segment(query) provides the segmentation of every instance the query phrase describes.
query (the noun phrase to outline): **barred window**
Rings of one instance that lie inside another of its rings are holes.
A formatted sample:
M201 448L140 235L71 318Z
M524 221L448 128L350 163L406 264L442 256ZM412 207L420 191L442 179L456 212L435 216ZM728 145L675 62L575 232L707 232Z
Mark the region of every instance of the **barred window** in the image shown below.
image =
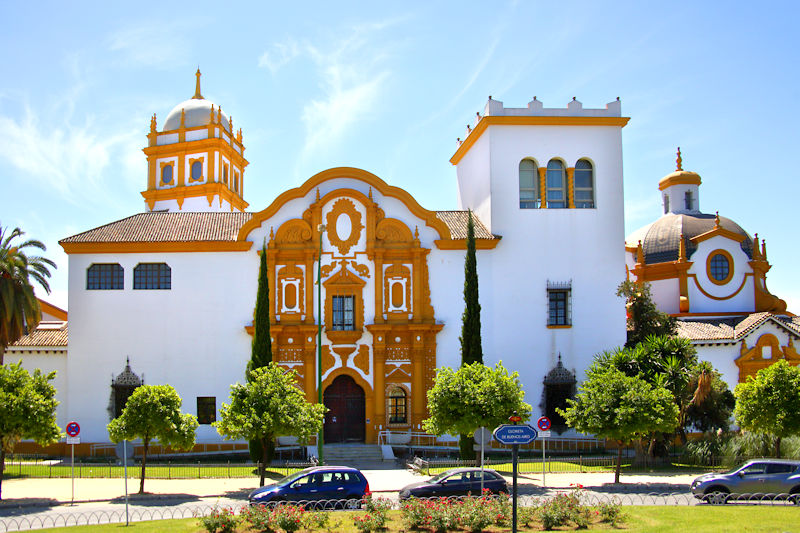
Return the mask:
M407 423L406 404L406 393L402 388L396 387L390 392L389 399L389 423Z
M593 168L590 162L584 159L580 159L576 164L574 174L574 204L576 208L594 208L594 183Z
M333 309L332 318L332 330L346 330L351 331L355 329L354 314L354 309L355 297L351 295L347 296L332 296Z
M120 264L92 264L87 270L87 290L122 290L124 287L124 271Z
M569 290L548 290L549 312L548 325L569 325L570 323L568 313Z
M216 421L216 397L197 397L197 416L199 424L211 424Z
M171 268L165 263L140 263L134 269L134 289L171 289Z

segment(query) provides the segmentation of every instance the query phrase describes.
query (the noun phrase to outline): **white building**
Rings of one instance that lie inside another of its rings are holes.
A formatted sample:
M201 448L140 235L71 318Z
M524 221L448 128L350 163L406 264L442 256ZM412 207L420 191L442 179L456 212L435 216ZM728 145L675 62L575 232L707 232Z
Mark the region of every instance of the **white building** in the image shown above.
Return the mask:
M136 384L172 384L184 400L184 410L200 416L199 443L221 440L210 423L228 397L230 384L242 381L249 357L260 248L267 243L274 361L296 371L309 400L317 399L316 334L320 314L324 326L321 373L325 402L330 409L325 422L325 442L349 441L376 442L378 430L419 430L436 366L459 366L467 208L475 213L484 359L488 365L502 360L509 370L518 371L535 416L549 414L570 395L595 353L625 343L624 303L613 295L625 275L621 130L627 122L618 100L601 109L584 109L575 99L562 109L548 109L535 99L524 108L507 108L492 98L452 157L459 183L459 211L431 211L419 205L407 192L364 170L332 167L266 204L246 212L244 139L217 105L201 97L199 71L194 98L176 105L159 128L154 115L146 146L145 211L60 241L69 258L69 344L58 423L78 420L84 443L108 442L106 426ZM321 239L322 311L317 306L316 285Z
M690 339L697 349L699 358L711 362L722 374L731 389L738 383L779 359L785 359L795 365L800 363L794 342L800 339L800 319L787 311L785 302L769 292L766 285L766 274L771 267L767 260L766 246L756 233L753 238L735 222L718 214L705 214L700 211L700 176L696 173L683 170L681 156L678 150L677 170L659 181L662 198L664 216L633 233L626 238L626 267L632 279L650 283L654 300L661 310L678 317L678 334Z

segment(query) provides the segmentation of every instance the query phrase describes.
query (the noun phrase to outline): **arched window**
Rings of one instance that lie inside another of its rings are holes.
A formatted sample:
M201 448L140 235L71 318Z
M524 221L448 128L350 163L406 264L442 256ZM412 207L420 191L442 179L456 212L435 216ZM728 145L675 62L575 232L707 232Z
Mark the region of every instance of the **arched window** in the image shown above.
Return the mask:
M162 183L167 184L171 184L173 177L173 168L171 164L169 165L163 165L161 172L161 177Z
M537 208L541 206L538 198L537 178L538 174L535 161L528 159L523 159L519 165L519 200L521 209Z
M140 263L134 269L134 290L145 289L161 289L166 290L171 289L171 268L165 263Z
M576 164L574 174L574 203L576 208L594 208L594 180L592 164L585 159L581 159Z
M124 271L120 264L115 263L113 264L92 264L87 270L87 290L122 290L124 287Z
M203 166L201 161L194 161L191 165L191 180L201 180L203 177Z
M544 415L548 417L551 421L552 430L560 434L567 430L567 426L563 417L558 413L557 408L564 409L568 407L567 399L574 399L576 391L576 379L575 374L564 367L559 353L557 365L545 377L543 382L544 388L540 406Z
M567 208L566 198L567 200L566 187L565 170L562 162L554 159L548 163L546 175L546 186L547 190L546 194L547 204L548 208Z
M389 424L395 424L400 423L402 424L407 423L407 415L406 404L407 396L405 391L400 387L394 387L389 394Z

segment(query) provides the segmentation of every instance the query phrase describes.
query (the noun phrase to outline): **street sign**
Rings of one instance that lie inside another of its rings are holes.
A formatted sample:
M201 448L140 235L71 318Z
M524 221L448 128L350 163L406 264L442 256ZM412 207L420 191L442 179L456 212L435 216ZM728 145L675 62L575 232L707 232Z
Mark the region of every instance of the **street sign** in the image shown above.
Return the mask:
M550 438L551 436L551 431L549 430L545 430L547 431L539 431L538 433L538 437L541 438Z
M66 432L68 436L73 437L77 437L80 432L80 425L74 421L70 421L66 426Z
M551 426L551 422L549 418L545 416L543 416L539 418L537 422L537 426L540 431L546 431L550 430Z
M515 414L516 415L510 416L508 420L513 423L521 422L522 421L522 417Z
M494 436L497 441L503 444L509 444L513 445L526 444L536 440L538 434L536 429L527 424L516 425L504 424L495 429Z
M474 436L475 441L479 444L489 443L492 438L492 434L486 427L482 427L475 431Z
M66 439L66 444L70 444L74 445L75 444L80 444L80 437L75 437L67 436Z

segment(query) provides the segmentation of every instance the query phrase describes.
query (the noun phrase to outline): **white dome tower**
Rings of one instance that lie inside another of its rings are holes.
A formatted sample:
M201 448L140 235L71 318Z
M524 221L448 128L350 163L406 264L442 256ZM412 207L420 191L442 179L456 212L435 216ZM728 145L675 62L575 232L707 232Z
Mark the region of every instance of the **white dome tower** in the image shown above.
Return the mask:
M700 214L699 201L699 187L701 183L701 178L697 173L683 170L681 152L678 146L676 164L676 171L666 176L659 181L659 189L662 193L663 214Z

